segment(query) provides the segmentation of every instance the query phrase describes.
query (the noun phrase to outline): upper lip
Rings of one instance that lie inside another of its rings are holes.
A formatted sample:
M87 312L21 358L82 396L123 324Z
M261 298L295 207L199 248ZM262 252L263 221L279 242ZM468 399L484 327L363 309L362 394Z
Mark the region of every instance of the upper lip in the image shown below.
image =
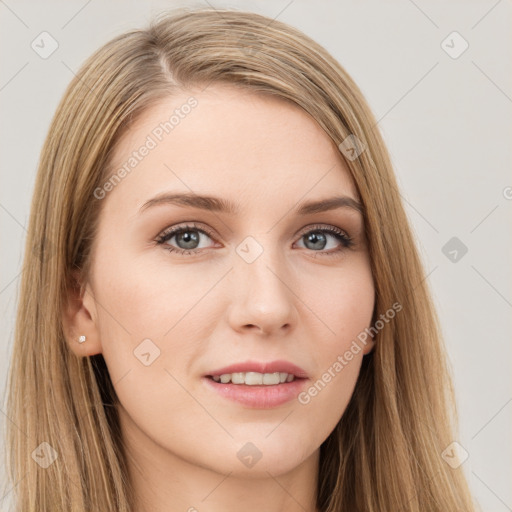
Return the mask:
M225 374L230 374L240 372L245 372L272 373L278 372L292 374L298 378L307 378L308 376L305 370L298 366L290 362L282 360L275 360L277 361L266 362L248 361L237 363L235 363L225 367L213 370L205 376L219 376Z

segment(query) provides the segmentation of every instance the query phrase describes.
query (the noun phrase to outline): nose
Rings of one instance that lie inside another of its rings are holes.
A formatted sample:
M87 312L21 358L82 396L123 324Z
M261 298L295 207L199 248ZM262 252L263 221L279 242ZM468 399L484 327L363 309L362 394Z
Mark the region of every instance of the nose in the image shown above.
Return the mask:
M266 335L280 335L292 329L298 316L296 305L297 298L293 291L290 274L286 269L282 256L275 250L265 249L261 255L253 262L249 263L237 255L235 259L234 269L230 276L232 297L229 318L230 326L239 333L253 330Z

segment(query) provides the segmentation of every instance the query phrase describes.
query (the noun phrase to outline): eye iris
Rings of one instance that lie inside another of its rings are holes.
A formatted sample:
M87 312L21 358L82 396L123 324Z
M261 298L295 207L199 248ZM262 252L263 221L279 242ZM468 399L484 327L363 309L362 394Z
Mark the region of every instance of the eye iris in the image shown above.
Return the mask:
M320 241L320 246L315 246L311 248L318 249L323 249L325 246L326 242L326 238L325 234L318 232L312 232L306 236L306 247L308 242L313 242L311 243L316 244Z
M197 233L192 231L185 231L181 233L178 233L176 236L177 243L179 244L179 241L183 241L186 245L183 249L193 249L197 247L193 244L198 244L199 240L199 237ZM192 246L187 245L192 244Z

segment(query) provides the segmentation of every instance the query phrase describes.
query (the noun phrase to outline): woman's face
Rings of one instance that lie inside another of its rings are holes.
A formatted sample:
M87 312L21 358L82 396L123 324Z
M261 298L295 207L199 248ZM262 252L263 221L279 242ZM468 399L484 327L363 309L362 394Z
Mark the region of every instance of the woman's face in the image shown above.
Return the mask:
M154 106L122 138L114 154L113 171L117 176L95 193L103 208L93 250L92 271L83 301L96 327L88 348L102 353L118 396L123 433L134 451L160 465L178 459L219 473L258 476L281 474L318 455L319 446L337 425L353 392L363 355L371 350L371 342L355 350L353 340L370 325L374 304L374 288L361 213L350 203L330 209L305 205L343 196L357 202L356 190L338 150L316 122L297 106L228 86L213 85L202 91L179 93ZM248 382L259 382L260 373L294 373L283 362L302 368L306 378L274 385L276 376L263 376L269 384L217 383L210 377L224 367L247 362ZM189 199L165 200L165 196L183 195ZM182 233L168 233L173 228L183 228Z

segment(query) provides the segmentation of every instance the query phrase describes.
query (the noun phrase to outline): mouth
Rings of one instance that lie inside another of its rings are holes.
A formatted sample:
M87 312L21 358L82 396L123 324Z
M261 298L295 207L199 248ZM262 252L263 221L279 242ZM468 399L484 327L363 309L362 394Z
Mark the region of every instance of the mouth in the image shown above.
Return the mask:
M293 402L305 388L309 379L284 372L263 373L255 372L235 372L235 373L203 376L203 380L209 392L219 396L224 400L251 409L265 409L269 410Z
M218 383L251 386L274 386L282 384L290 383L297 380L305 380L305 378L297 376L291 373L283 372L263 373L250 371L252 372L242 372L226 373L214 375L207 375L206 377Z
M257 385L277 385L292 382L295 380L308 378L306 371L302 368L286 360L277 360L268 362L250 361L246 361L232 364L221 368L213 369L204 376L224 384L236 384L252 386Z
M286 360L278 360L269 362L253 361L248 361L236 363L212 370L203 376L203 381L207 386L208 392L212 392L233 403L254 409L269 409L280 406L293 401L305 388L309 379L308 375L304 369Z

